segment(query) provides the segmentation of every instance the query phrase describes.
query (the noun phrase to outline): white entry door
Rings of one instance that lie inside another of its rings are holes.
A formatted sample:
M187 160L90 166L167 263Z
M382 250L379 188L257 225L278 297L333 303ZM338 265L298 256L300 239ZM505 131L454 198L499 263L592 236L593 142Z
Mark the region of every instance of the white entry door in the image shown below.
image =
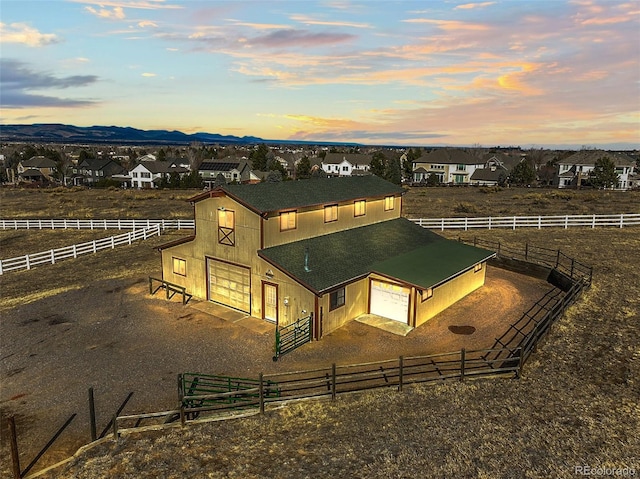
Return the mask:
M408 322L409 300L409 290L401 286L375 280L371 280L371 290L370 313L407 324Z
M278 309L277 286L273 284L269 283L263 282L263 301L264 305L263 310L263 319L277 323Z

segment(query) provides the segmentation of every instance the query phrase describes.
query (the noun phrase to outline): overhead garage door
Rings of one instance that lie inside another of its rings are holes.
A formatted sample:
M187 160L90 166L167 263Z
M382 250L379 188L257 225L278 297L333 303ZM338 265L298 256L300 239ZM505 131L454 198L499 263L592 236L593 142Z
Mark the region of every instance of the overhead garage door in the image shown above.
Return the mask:
M375 280L371 280L371 303L370 313L398 321L406 324L408 321L409 295L409 290L400 286Z
M230 264L219 260L207 259L209 282L209 300L246 312L250 314L250 269L246 267Z

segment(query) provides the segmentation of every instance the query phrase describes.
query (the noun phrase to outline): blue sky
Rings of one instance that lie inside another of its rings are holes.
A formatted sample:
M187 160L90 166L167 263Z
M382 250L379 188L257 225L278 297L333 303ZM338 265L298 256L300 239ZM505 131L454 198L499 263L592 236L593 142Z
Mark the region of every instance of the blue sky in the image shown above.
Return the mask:
M291 139L315 141L354 141L368 144L522 146L640 146L640 2L586 0L520 1L276 1L68 0L0 0L0 74L2 123L65 123L81 126L106 125L257 136L267 139Z

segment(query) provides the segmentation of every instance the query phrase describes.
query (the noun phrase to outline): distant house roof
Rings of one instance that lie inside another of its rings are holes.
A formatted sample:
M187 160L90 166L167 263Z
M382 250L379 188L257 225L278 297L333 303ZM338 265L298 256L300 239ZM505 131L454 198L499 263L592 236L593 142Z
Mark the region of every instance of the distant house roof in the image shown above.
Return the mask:
M217 171L221 172L226 171L230 171L234 169L239 169L239 167L241 162L237 161L236 162L220 161L220 162L208 161L209 162L204 162L199 166L199 171Z
M85 167L92 170L100 170L111 163L115 163L113 160L109 159L84 158L78 165L78 167Z
M493 252L444 238L404 218L391 220L264 249L258 252L259 256L285 272L315 293L320 294L374 272L422 289L434 287L481 262L493 256ZM308 261L309 271L305 271L305 251L309 254Z
M470 177L470 181L499 181L501 175L506 178L508 171L503 167L495 167L494 169L490 168L484 168L476 169Z
M474 157L462 150L457 148L437 148L414 162L418 164L422 163L439 164L481 164L485 161Z
M188 171L186 168L179 166L175 166L173 163L161 161L144 161L140 162L138 166L142 165L151 173L157 174L174 172L181 173Z
M248 207L261 214L285 209L306 207L344 201L401 194L404 190L399 186L373 175L367 176L324 178L277 182L273 183L267 182L254 184L224 185L191 198L190 201L196 202L221 193L226 194Z
M371 161L371 156L369 155L354 153L327 153L322 163L329 164L338 164L345 160L354 165L369 165Z
M56 168L56 162L46 157L42 156L34 156L27 160L21 161L22 166L25 168Z
M19 175L23 177L23 178L27 178L44 177L43 173L39 170L34 168L31 168L24 171L24 172Z
M558 161L558 164L571 165L595 165L597 160L604 157L608 158L614 162L615 166L633 166L635 162L626 154L618 152L612 152L601 150L582 150L562 160Z

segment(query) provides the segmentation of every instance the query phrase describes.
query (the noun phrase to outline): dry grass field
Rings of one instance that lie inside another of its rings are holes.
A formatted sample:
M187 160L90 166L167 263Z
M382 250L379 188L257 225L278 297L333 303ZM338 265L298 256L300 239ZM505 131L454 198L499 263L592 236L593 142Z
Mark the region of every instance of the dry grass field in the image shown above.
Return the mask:
M640 270L640 227L620 229L477 230L472 233L449 231L446 236L469 238L476 236L516 246L525 242L561 250L594 267L593 287L559 321L528 362L521 380L487 380L408 388L402 393L386 390L339 397L336 401L314 401L297 403L250 418L210 423L186 428L132 435L100 445L44 477L103 478L195 478L206 477L273 478L390 478L438 477L521 478L576 477L576 466L632 468L640 475ZM640 213L640 197L637 192L510 190L487 192L474 188L415 188L405 196L405 215L416 217L612 213ZM110 218L125 217L190 218L189 203L179 202L194 192L48 191L0 190L0 216L7 218L51 217ZM0 311L3 315L24 304L105 280L129 281L156 273L160 263L153 247L172 238L164 236L124 248L118 258L105 254L88 255L80 260L41 267L34 271L0 276ZM67 242L67 235L45 240L46 232L25 232L16 240L13 232L0 232L1 245L22 242L29 253L49 248L58 240ZM6 433L2 431L0 477L10 477ZM65 210L64 204L74 204L77 212ZM131 194L127 201L116 195ZM170 202L163 195L175 195Z

